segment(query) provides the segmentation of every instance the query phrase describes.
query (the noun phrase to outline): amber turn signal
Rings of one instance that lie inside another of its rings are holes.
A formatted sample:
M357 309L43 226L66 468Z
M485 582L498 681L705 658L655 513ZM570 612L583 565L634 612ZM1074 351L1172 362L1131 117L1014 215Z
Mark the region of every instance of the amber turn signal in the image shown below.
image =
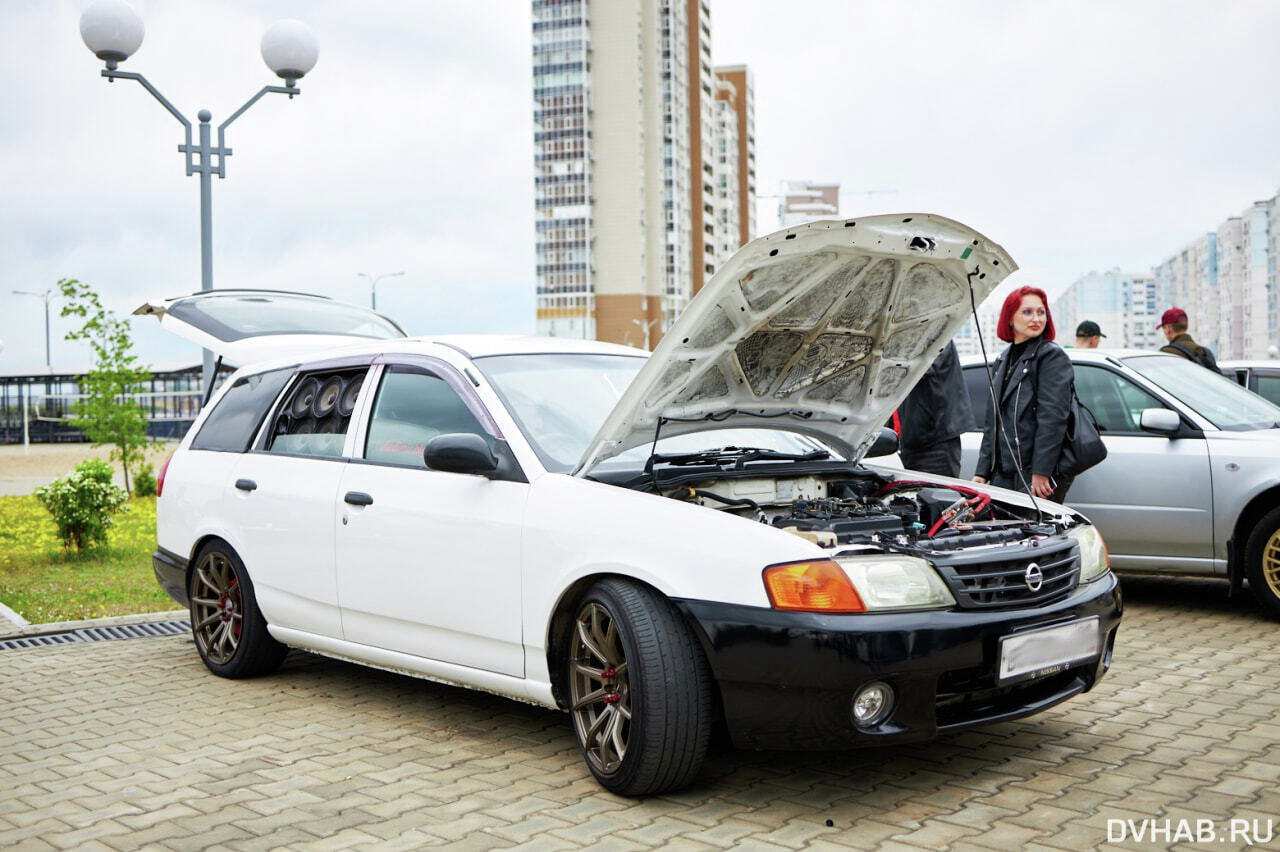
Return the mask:
M831 560L817 560L774 565L765 569L763 579L774 609L836 613L864 613L867 608L848 577L838 564Z

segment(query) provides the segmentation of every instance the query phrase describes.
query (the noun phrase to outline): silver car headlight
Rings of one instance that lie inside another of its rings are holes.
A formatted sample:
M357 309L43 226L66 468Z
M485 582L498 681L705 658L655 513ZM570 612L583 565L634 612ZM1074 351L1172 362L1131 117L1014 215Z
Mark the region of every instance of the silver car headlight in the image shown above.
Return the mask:
M1066 534L1077 541L1081 560L1080 583L1087 583L1102 577L1110 570L1109 557L1103 538L1094 525L1089 524L1075 526Z
M934 568L923 559L907 556L886 555L879 556L835 558L852 583L869 611L930 609L954 606L955 600L950 590Z

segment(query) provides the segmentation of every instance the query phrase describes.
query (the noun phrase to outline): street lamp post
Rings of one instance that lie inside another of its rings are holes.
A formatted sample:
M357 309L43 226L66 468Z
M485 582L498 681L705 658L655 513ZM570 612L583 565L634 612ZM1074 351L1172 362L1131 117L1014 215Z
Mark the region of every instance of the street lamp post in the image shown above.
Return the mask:
M642 329L643 339L643 347L648 350L652 349L650 341L651 330L655 324L661 321L661 317L647 321L637 318L632 318L631 322Z
M357 273L358 277L364 277L370 281L371 293L371 309L376 311L376 283L384 278L402 276L405 274L402 270L397 272L385 273L376 276L372 276L364 272Z
M177 147L185 156L186 175L200 175L201 269L201 290L206 291L213 289L211 218L211 176L225 177L225 158L233 153L225 144L225 129L268 92L286 94L291 99L301 91L293 85L313 68L318 58L318 46L313 32L302 22L289 19L278 21L266 30L261 41L261 54L268 67L285 82L285 86L265 86L218 126L217 146L211 146L211 112L199 110L199 143L193 144L191 122L139 73L118 71L118 64L128 59L141 45L144 33L143 20L125 0L97 0L85 10L80 19L80 31L84 43L106 66L100 73L110 82L120 79L134 80L146 89L184 128L185 143ZM213 354L205 349L203 356L205 388L211 387L213 379Z
M46 341L46 368L51 373L50 336L50 319L49 310L51 301L56 295L52 289L48 289L42 293L29 291L13 290L14 294L31 296L41 299L44 304L45 335Z

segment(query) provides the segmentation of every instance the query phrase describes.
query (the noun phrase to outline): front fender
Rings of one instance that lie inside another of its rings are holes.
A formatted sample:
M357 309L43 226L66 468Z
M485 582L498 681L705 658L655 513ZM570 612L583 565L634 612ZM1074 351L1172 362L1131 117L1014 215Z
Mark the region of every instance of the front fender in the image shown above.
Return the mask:
M593 576L610 575L628 577L647 584L668 597L707 600L768 608L769 603L761 576L764 567L774 563L824 557L828 553L812 543L769 526L712 509L566 475L548 474L532 482L522 541L524 641L531 660L545 649L551 620L568 593Z

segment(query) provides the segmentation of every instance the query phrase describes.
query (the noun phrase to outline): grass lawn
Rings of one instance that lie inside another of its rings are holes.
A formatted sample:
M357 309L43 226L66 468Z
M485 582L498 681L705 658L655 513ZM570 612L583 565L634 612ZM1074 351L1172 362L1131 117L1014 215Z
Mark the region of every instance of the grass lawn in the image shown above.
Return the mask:
M179 605L158 588L151 565L151 555L155 548L155 498L131 498L127 510L116 515L107 546L92 549L82 554L62 549L52 517L33 496L0 497L0 601L32 623L73 620L179 609Z

